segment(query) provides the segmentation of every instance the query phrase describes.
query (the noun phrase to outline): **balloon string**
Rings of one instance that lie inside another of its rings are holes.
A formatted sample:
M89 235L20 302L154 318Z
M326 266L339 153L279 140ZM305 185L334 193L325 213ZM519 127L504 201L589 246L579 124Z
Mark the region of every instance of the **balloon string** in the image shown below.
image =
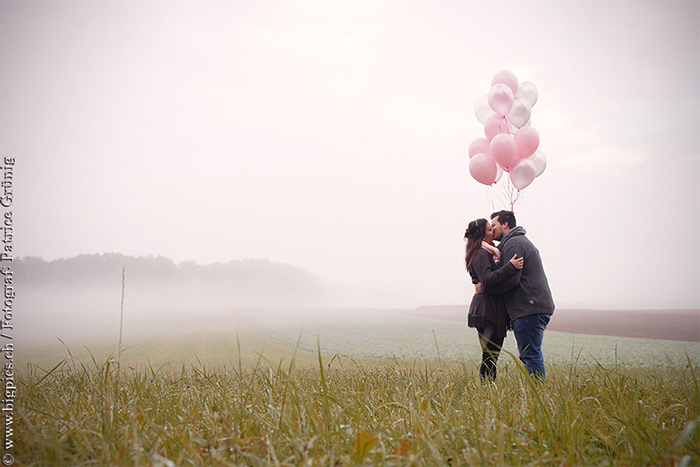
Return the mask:
M506 191L506 201L505 205L510 207L510 210L514 212L514 207L521 195L521 191L516 189L512 184L512 182L509 175L507 178L507 186L504 187Z
M500 188L499 198L500 206L506 207L508 199L507 192L506 184L507 184L504 177L502 183L501 181L499 186ZM494 208L494 213L496 210L494 206Z
M505 207L509 206L511 211L512 211L513 201L513 189L512 184L510 179L510 175L508 175L507 179L507 183L504 187L505 191L506 203L504 203Z
M517 193L511 203L511 211L514 212L514 207L515 203L519 200L521 194L521 190L517 190Z
M504 181L507 176L501 179L496 186L500 189L498 193L498 195L499 205L504 206L506 206L507 198L507 193L505 185L507 183ZM494 204L492 202L492 212L496 212L496 208Z
M487 187L487 189L488 201L491 206L491 212L495 212L494 192L493 193L492 186L496 186L494 185Z
M505 175L500 181L487 187L487 201L491 206L492 212L496 212L495 198L498 198L499 203L504 209L507 208L514 212L514 206L519 200L522 194L521 190L517 190L513 185L509 175Z

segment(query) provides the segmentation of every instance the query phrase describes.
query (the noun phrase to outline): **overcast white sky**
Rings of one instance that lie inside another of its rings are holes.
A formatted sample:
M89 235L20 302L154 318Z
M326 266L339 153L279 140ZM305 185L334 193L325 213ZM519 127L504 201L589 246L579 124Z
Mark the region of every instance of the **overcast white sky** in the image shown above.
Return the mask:
M700 308L700 1L588 1L584 2L390 1L103 1L2 1L0 8L0 155L15 157L15 246L18 256L40 256L47 260L84 254L114 252L137 256L160 255L204 264L246 258L267 258L304 267L338 292L328 304L346 306L412 306L468 303L472 291L463 263L463 233L468 221L491 214L490 190L469 176L467 148L484 131L473 110L476 99L489 90L494 73L506 69L540 88L532 119L548 161L547 171L525 190L514 212L542 255L558 307L627 308Z

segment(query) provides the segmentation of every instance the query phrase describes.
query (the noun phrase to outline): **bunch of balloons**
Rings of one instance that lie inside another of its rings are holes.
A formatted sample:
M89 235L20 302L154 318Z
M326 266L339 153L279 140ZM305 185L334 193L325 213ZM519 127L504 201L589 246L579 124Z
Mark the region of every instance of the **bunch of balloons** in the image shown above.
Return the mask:
M531 125L532 107L536 104L538 97L537 87L529 81L519 82L515 74L507 69L499 72L493 77L490 90L476 101L474 110L477 118L484 126L485 137L474 139L468 149L470 159L469 166L470 173L475 180L485 185L492 185L500 180L504 171L508 173L513 187L520 191L530 185L535 178L542 174L546 167L546 157L539 149L540 137L538 133Z

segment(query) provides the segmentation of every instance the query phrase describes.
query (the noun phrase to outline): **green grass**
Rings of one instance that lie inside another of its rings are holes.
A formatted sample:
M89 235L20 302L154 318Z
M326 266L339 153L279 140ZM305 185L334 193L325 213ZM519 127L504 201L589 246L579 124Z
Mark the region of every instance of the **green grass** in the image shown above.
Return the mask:
M292 351L273 361L260 354L256 360L233 359L223 364L137 365L119 370L111 360L67 358L51 369L28 364L17 373L18 401L14 451L15 465L59 466L108 465L193 465L216 466L247 465L485 465L697 465L700 461L700 391L697 371L689 360L686 368L613 368L601 366L551 365L544 383L533 384L512 356L503 355L497 384L481 384L474 364L432 360L356 360L345 357L325 357L318 347L314 362L305 358L301 364Z
M514 339L509 335L495 385L480 383L476 361L480 356L475 332L464 325L379 311L360 313L258 313L244 321L214 316L198 325L167 327L158 323L125 333L120 371L117 366L117 333L111 338L70 334L49 342L18 347L15 353L15 381L18 387L14 416L14 465L59 466L97 466L366 465L427 466L444 465L620 465L700 465L700 384L697 376L700 344L576 335L549 332L545 335L546 381L533 385L514 356Z

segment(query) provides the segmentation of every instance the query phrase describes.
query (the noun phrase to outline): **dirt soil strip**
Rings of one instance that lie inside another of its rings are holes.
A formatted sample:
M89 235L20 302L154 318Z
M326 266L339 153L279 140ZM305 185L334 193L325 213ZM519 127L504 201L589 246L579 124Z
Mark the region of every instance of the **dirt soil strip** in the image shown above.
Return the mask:
M601 310L579 309L557 309L554 314L548 326L549 330L574 333L626 337L650 338L681 341L700 342L700 310ZM426 306L407 311L405 313L437 319L466 322L466 316L468 312L468 306Z

